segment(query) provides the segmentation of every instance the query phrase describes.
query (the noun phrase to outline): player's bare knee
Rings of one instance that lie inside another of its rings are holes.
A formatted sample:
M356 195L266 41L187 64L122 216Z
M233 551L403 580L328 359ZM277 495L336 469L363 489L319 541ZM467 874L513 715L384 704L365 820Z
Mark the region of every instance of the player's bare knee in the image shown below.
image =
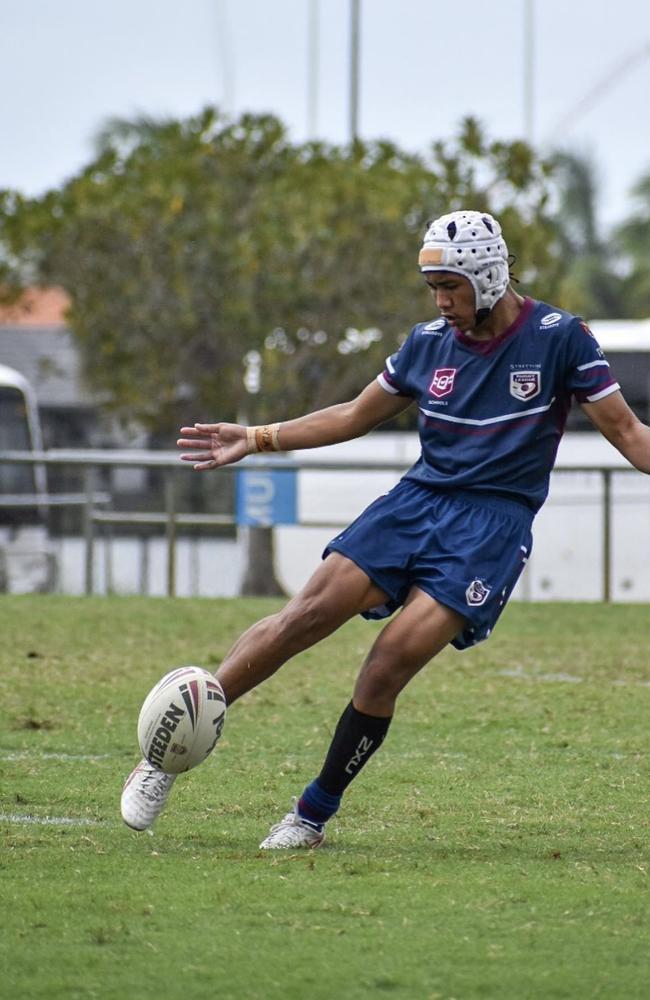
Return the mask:
M355 687L355 696L362 698L365 702L369 702L388 697L394 699L411 676L411 672L403 670L403 664L397 659L382 652L371 654L366 660L359 674Z

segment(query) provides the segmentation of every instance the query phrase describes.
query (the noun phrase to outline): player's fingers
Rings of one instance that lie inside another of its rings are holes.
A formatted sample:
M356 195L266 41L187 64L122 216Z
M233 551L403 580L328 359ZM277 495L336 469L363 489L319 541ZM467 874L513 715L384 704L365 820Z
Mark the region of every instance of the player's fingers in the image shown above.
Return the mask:
M210 440L205 438L198 438L194 439L190 438L181 438L176 441L178 447L185 448L209 448L211 444Z
M213 457L211 452L184 454L180 454L180 460L190 462L205 462L212 461Z

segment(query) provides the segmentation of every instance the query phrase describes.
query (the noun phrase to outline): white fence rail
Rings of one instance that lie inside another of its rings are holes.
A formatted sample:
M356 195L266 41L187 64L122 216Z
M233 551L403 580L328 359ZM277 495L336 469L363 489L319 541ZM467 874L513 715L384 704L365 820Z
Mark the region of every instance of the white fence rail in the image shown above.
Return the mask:
M83 469L83 489L77 494L41 495L30 500L42 506L73 505L82 507L83 569L83 591L91 595L97 587L97 545L103 532L108 550L103 562L108 592L112 589L111 529L128 526L130 530L141 528L139 590L146 591L149 550L145 538L157 527L166 544L165 593L171 597L177 594L178 544L184 528L236 526L236 514L203 514L177 509L178 476L192 474L180 464L176 452L101 450L57 450L37 452L0 451L0 463L35 463L48 467L74 467ZM596 597L609 602L614 595L612 573L615 539L614 514L632 503L636 512L645 510L644 523L650 510L650 479L621 464L582 463L561 465L553 474L551 497L546 506L561 514L561 531L549 532L544 547L560 545L559 536L569 537L589 524L589 548L598 552L600 583ZM302 527L336 529L350 520L350 498L356 499L356 510L366 505L369 488L362 485L368 473L382 473L378 490L374 481L369 491L373 497L410 467L411 458L396 460L311 458L305 452L300 456L252 456L237 465L223 468L219 474L232 474L241 468L262 473L279 470L294 471L303 481L311 483L311 502L300 507L296 524ZM95 484L98 468L158 469L162 473L164 502L162 511L111 511L109 493L97 491ZM30 497L19 498L0 494L0 508L28 504ZM524 580L516 596L525 600L538 596ZM645 538L633 531L639 545L646 546ZM650 548L648 544L644 565L650 566ZM621 489L621 482L636 484L630 489ZM546 555L557 562L559 550ZM590 518L584 518L585 503L590 507ZM327 473L326 480L311 474ZM330 484L323 492L322 483Z

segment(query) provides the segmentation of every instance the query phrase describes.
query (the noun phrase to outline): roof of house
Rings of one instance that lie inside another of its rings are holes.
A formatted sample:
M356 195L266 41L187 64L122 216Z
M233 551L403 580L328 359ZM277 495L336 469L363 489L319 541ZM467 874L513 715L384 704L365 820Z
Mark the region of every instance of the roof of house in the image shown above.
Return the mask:
M65 290L59 287L33 287L25 290L15 302L7 304L0 303L0 326L23 327L41 327L66 326L66 315L70 305L70 300Z
M82 376L79 352L70 331L65 325L69 299L64 289L56 288L28 288L15 303L0 306L0 363L16 370L32 384L40 407L84 408L96 404L96 396L86 387Z
M39 326L31 327L2 325L0 329L0 363L16 370L26 378L34 388L39 406L63 408L86 408L97 404L97 397L85 385L81 370L80 355L69 330L60 326Z

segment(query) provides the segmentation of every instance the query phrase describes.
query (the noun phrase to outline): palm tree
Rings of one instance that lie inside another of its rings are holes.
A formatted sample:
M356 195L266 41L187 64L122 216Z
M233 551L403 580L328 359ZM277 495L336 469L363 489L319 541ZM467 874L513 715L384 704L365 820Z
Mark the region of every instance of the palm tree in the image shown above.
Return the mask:
M626 307L626 315L632 318L642 318L650 316L650 172L643 176L634 188L632 194L635 201L634 213L616 230L615 237L627 267L623 284Z
M622 279L615 269L609 241L601 236L597 215L598 191L597 171L592 161L576 153L561 150L551 158L558 191L558 238L561 250L562 274L558 276L559 300L563 306L588 318L617 318L624 314L624 303Z

